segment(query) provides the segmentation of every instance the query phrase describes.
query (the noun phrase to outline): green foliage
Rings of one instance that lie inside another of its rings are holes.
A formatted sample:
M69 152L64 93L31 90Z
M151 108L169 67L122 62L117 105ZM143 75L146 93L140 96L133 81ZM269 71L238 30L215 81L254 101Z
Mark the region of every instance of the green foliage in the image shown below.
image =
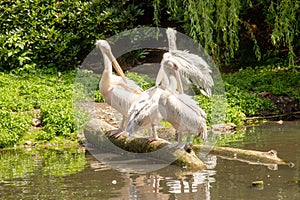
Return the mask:
M294 50L295 36L299 34L299 11L300 5L299 1L289 0L283 0L275 2L271 1L269 9L268 22L273 25L273 29L271 37L272 42L274 46L278 47L282 45L287 47L289 52L288 55L289 63L294 65L294 59L296 56Z
M68 0L58 1L52 0L48 1L44 0L34 0L12 1L5 0L0 2L0 45L0 69L5 69L20 68L23 70L31 70L35 68L54 67L61 69L72 69L78 65L94 45L95 40L116 33L121 30L133 27L132 24L142 12L136 5L127 3L125 0L119 1L97 0L96 1Z
M70 83L74 80L75 75L74 71L64 72L61 77L61 82L58 82L58 78L56 73L45 73L45 71L37 70L33 73L22 73L21 75L4 73L0 73L0 91L1 95L0 100L0 113L1 117L0 126L0 147L12 146L18 143L25 132L28 131L33 121L34 113L38 112L41 117L43 128L36 136L36 140L50 140L57 136L67 137L73 139L77 131L82 129L83 125L86 121L87 117L83 111L79 109L73 110L73 84Z
M257 96L257 93L262 92L270 92L275 95L284 95L292 97L296 99L300 99L300 78L299 80L300 75L299 71L279 67L268 66L264 66L260 67L257 67L254 69L251 68L243 69L236 73L222 76L229 85L233 85L237 88L230 88L237 91L235 92L231 91L229 92L231 95L235 93L241 92L241 89L245 93L253 92L249 95ZM243 96L247 94L243 94Z
M97 102L101 103L99 102L105 102L104 96L101 94L99 90L96 90L95 93L94 101Z
M300 100L300 72L295 70L268 66L258 67L255 69L250 68L244 69L232 74L225 74L223 75L226 94L226 99L222 99L226 102L226 117L225 122L232 122L239 126L244 125L245 117L256 116L260 115L266 111L276 113L278 112L276 105L269 99L260 97L260 92L269 92L273 95L279 95L288 96ZM223 112L217 109L225 109L222 107L212 107L217 101L218 97L214 94L210 99L199 94L194 97L198 102L200 107L207 113L207 120L208 124L211 123L212 119L225 119L220 116L215 115ZM217 123L222 123L222 121L217 121ZM215 99L214 103L211 102ZM211 110L214 109L214 112Z
M71 105L69 100L65 100L61 101L57 101L53 102L50 104L46 104L41 107L42 125L44 126L44 130L52 135L70 137L73 132L74 134L75 128L75 124L73 119L73 115L72 104Z
M225 84L226 91L227 97L227 101L230 107L239 107L242 112L247 116L253 116L258 115L260 114L262 110L274 110L275 108L274 104L267 99L263 99L259 97L258 97L256 93L249 93L249 91L245 90L241 90L236 86L231 85L229 84Z
M213 96L209 98L199 94L200 95L195 95L195 99L198 103L201 108L206 112L207 116L207 124L211 124L212 123L214 124L231 122L239 126L243 125L245 119L245 115L240 107L235 105L231 105L228 98L221 98L217 95L213 95Z
M25 131L27 131L31 124L32 120L32 114L28 113L15 113L11 111L0 110L0 120L1 118L0 127L0 148L13 146L18 142L19 142Z
M300 5L299 1L290 0L276 1L259 1L249 0L245 1L235 0L215 0L205 1L201 0L191 1L186 0L182 1L177 0L173 1L169 0L153 0L154 14L154 23L158 25L165 15L161 13L168 13L168 21L173 21L190 36L198 42L207 50L209 54L213 56L218 63L223 62L228 62L238 54L240 49L241 40L246 39L252 41L253 52L258 60L265 57L270 51L274 52L278 50L287 50L288 56L289 64L292 65L296 56L295 50L299 48L300 44L296 42L300 32L299 21L299 11ZM265 38L258 40L264 30ZM273 41L266 48L266 40ZM267 23L268 28L265 27L264 23ZM247 45L242 48L249 48ZM260 50L264 47L264 51Z
M144 74L140 74L133 72L126 72L126 77L127 77L131 80L132 80L144 90L146 90L154 86L155 84L153 79L148 76Z

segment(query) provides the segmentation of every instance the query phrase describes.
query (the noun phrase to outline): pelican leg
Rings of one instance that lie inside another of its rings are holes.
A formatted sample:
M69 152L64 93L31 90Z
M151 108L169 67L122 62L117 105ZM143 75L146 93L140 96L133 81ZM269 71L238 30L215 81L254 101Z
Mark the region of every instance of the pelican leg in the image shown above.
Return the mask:
M176 130L175 140L178 141L174 143L169 145L168 147L171 149L174 148L180 149L184 149L185 144L181 144L182 140L182 134Z
M186 143L184 145L184 150L188 152L190 152L192 149L191 134L188 134L187 137Z
M156 126L152 125L152 128L150 132L151 132L151 136L149 138L150 141L154 141L159 140L159 138L157 134Z
M187 141L185 143L181 143L182 141L182 133L178 132L176 132L177 139L177 143L169 145L169 148L175 148L184 150L188 152L190 152L192 148L191 137L189 133L187 136Z
M123 131L125 131L125 128L128 123L128 121L127 117L123 116L123 118L120 124L120 125L119 129L113 130L110 132L109 136L117 138L118 137L122 134Z

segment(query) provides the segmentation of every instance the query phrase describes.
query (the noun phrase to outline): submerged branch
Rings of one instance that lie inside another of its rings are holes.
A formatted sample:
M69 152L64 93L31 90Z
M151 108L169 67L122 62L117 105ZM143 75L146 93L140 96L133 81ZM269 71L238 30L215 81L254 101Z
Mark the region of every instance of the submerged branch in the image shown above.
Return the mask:
M280 158L277 157L277 153L275 150L271 150L267 152L256 151L252 150L247 150L235 148L227 147L208 146L206 145L194 145L193 148L194 151L209 151L211 155L212 154L219 156L237 160L241 161L245 161L258 163L267 164L272 164L287 165L291 167L295 164L284 161Z

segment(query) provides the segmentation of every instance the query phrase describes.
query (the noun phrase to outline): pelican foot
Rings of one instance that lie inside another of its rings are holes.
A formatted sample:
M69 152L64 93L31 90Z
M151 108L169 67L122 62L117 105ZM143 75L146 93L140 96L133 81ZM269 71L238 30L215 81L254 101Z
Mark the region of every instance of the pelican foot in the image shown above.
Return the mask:
M192 146L193 146L191 142L186 142L184 145L184 150L189 153L192 151Z
M118 129L110 131L109 136L112 137L118 138L122 133L123 131L121 129Z
M175 143L173 144L168 145L169 150L170 149L174 149L174 148L178 149L182 149L183 151L185 144L177 143Z
M151 142L160 140L160 138L158 137L150 137L147 139Z

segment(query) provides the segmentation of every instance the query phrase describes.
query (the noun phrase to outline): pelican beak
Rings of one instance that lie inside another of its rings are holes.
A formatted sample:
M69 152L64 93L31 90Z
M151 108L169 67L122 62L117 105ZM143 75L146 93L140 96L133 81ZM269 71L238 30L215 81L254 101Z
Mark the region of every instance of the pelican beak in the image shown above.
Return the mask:
M183 88L180 75L178 67L175 65L175 67L173 67L173 72L174 70L176 80L177 82L177 86L178 92L179 94L183 94Z
M155 86L159 86L159 85L163 80L165 76L165 73L162 66L161 66L157 75L156 79Z
M112 64L118 75L121 76L124 82L127 83L127 81L123 71L119 64L114 56L112 56Z

